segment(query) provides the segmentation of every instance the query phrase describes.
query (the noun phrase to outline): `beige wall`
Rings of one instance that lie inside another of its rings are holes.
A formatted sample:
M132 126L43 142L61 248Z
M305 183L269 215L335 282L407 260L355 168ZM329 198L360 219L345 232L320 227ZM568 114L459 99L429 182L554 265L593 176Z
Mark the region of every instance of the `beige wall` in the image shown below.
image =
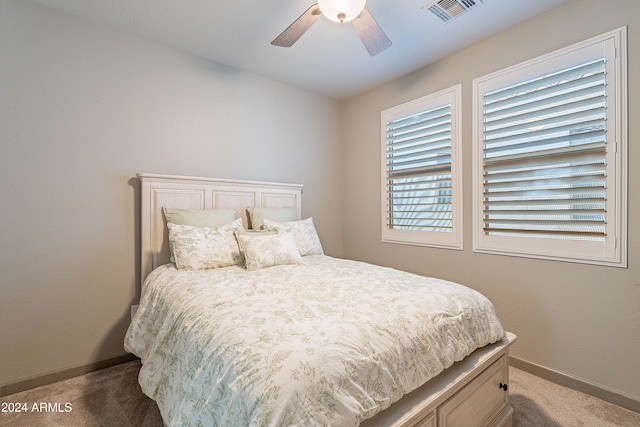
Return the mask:
M139 248L139 186L135 176L138 172L178 174L304 183L303 216L313 216L327 253L342 256L341 177L341 149L339 143L339 107L336 102L253 75L176 51L109 28L52 11L23 0L0 0L0 242L0 386L68 369L124 354L122 341L129 322L130 305L137 301Z
M637 219L640 215L640 155L638 151L640 135L640 24L640 2L636 0L577 0L558 9L502 33L427 67L343 104L345 185L344 256L462 282L483 292L494 301L505 327L520 336L511 353L516 357L593 383L640 401L640 232ZM628 25L629 63L629 183L629 269L622 269L472 253L471 234L471 121L472 79L609 31ZM380 112L385 109L459 83L463 84L464 251L433 249L381 243L380 184Z
M122 339L129 321L129 306L138 299L139 187L134 177L137 172L166 173L305 183L303 216L313 215L328 255L345 256L459 281L481 290L495 302L506 328L520 335L512 354L522 359L595 383L640 401L640 260L640 231L635 220L640 214L640 157L638 153L640 97L640 3L636 0L578 0L339 106L332 101L232 68L199 59L87 21L80 20L19 0L0 0L0 248L0 385L68 369L123 354ZM465 192L465 251L452 251L380 243L380 110L462 82L463 87L465 191L471 187L471 79L625 25L629 28L629 104L630 128L629 269L620 269L476 254L471 251L471 193Z

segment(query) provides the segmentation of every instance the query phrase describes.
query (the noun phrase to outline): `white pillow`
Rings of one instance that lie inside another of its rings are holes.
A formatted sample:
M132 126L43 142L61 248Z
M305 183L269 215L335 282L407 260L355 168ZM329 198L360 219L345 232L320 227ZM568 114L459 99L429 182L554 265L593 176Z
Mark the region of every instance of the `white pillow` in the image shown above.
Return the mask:
M239 238L240 235L255 236L259 236L274 235L278 232L274 230L269 231L267 230L248 230L243 228L235 229L235 234L241 254L244 256L244 248L242 242Z
M287 207L283 208L247 208L251 229L256 230L260 230L263 228L264 220L267 219L280 222L294 221L298 219L297 207Z
M235 209L187 209L163 207L163 211L167 224L171 223L173 224L186 225L198 227L219 227L234 221L235 217ZM170 258L170 262L175 263L175 258L173 248L170 240L169 244Z
M245 265L247 270L256 270L267 267L285 264L296 264L302 261L301 255L298 251L293 234L289 233L282 233L284 234L260 235L238 234L237 237L241 247L244 249Z
M178 269L192 270L209 269L241 264L242 258L234 232L238 227L242 227L242 218L221 227L198 227L169 223L169 239L174 251L175 263Z
M266 230L274 230L283 233L289 232L293 233L299 251L302 256L318 254L323 254L323 249L312 219L311 217L300 221L280 222L273 221L266 219L264 221L264 226Z

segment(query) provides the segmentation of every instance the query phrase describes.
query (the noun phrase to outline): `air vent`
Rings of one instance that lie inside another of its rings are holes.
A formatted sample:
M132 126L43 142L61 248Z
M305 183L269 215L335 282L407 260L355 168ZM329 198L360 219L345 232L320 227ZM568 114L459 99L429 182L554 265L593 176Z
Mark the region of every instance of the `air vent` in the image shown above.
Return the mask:
M480 6L483 4L483 0L437 0L422 7L426 8L443 21L448 22L469 10Z

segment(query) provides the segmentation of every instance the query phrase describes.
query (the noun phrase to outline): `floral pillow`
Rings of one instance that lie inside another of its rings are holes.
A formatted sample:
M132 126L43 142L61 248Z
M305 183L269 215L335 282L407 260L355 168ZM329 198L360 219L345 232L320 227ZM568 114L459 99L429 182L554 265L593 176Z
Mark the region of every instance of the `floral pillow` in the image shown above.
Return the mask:
M186 209L163 207L163 211L167 224L169 223L199 227L220 227L234 221L235 217L235 209ZM173 247L169 240L170 262L175 263L175 257Z
M245 264L247 270L256 270L272 266L286 264L295 264L300 263L302 259L295 242L293 233L285 233L281 234L267 234L261 235L237 234L238 241L244 252Z
M253 236L259 236L274 235L278 232L274 230L269 231L267 230L253 230L249 229L249 230L243 228L239 228L235 230L235 234L241 254L244 258L244 251L243 242L239 238L240 235Z
M274 230L279 232L277 233L284 233L288 232L293 233L298 250L302 256L318 254L323 254L323 249L312 219L311 217L300 221L280 222L273 221L266 219L264 221L264 228L267 230Z
M209 269L241 264L242 258L234 232L237 228L242 227L242 219L238 219L221 227L199 227L168 223L169 233L169 239L174 251L175 263L178 269L192 270Z

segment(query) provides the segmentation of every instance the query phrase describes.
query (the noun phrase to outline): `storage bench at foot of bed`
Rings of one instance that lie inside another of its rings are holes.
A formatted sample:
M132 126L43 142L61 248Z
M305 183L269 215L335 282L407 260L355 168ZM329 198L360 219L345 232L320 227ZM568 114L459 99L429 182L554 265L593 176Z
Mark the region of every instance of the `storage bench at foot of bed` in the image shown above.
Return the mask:
M361 427L383 426L410 427L507 427L512 425L513 410L509 403L508 389L509 347L517 338L514 334L507 332L505 338L499 342L477 350L462 361L458 362L418 389L407 395L387 409L373 418L362 423Z

